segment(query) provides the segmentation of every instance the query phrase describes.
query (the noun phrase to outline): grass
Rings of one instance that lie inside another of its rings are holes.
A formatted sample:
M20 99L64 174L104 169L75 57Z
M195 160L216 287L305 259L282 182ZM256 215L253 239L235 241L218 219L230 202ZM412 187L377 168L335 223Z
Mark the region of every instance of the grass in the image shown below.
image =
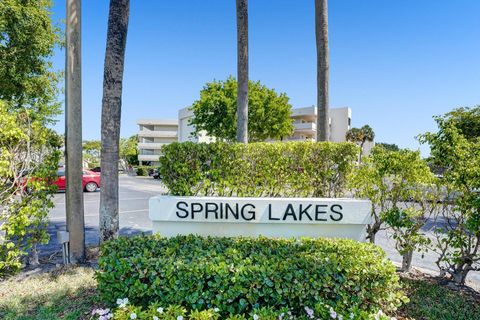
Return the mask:
M73 267L53 272L30 277L23 280L13 279L0 283L0 319L40 319L44 320L61 319L91 319L91 311L101 304L95 291L96 282L93 276L94 272L91 268ZM480 319L480 294L467 290L456 291L438 284L435 279L419 278L402 280L410 301L399 310L398 319L421 320L473 320Z
M402 279L403 284L411 302L403 306L400 312L406 319L427 320L480 320L480 294L476 293L471 290L454 290L438 284L438 280L425 278L423 279Z
M40 320L63 319L89 319L92 309L99 302L97 298L95 289L96 285L96 281L93 277L93 269L77 267L79 268L66 268L59 271L33 276L23 280L13 279L2 282L0 282L0 319L10 320L11 319L36 319Z

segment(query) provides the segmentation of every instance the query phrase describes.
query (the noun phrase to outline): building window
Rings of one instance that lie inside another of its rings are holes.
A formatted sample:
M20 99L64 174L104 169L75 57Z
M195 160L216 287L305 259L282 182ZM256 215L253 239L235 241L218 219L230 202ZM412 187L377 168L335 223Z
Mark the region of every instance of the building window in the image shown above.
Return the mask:
M348 121L348 125L350 128L351 124L351 119L349 116Z

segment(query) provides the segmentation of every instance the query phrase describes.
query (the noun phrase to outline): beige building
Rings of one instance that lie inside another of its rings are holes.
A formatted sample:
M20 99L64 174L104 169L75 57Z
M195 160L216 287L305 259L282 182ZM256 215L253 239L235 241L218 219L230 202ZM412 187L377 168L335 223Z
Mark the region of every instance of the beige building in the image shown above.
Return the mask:
M142 119L137 121L139 127L138 136L139 141L138 146L139 152L138 159L141 165L158 165L161 150L161 146L178 141L178 120L174 119Z

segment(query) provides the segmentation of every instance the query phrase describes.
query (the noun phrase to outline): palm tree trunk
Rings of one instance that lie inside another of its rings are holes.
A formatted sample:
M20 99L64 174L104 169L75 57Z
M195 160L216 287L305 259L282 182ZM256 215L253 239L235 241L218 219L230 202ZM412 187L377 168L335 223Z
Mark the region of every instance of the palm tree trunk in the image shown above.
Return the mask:
M65 196L67 219L67 230L69 233L69 242L70 262L75 263L82 262L85 258L84 212L82 177L82 102L81 97L82 93L81 78L81 0L67 0L66 37L65 103L65 151L66 179L67 183Z
M238 77L237 110L237 142L248 143L248 80L249 82L248 67L248 0L236 0L237 26L237 71Z
M118 216L119 210L118 177L119 149L122 87L123 81L124 63L129 15L129 0L110 0L106 53L104 65L104 74L101 129L101 176L100 211L100 241L102 242L118 236L119 224L119 220Z
M316 36L317 58L317 141L329 141L329 59L328 34L328 5L327 0L315 0L315 26Z

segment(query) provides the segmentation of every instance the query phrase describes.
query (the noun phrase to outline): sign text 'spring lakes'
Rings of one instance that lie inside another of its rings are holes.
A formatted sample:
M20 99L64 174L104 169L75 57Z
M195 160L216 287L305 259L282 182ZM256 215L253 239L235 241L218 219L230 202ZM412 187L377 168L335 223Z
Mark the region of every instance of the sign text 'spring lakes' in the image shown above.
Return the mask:
M346 199L312 198L248 198L226 197L194 197L156 196L149 199L149 215L153 225L153 231L167 237L171 236L193 234L208 236L253 236L282 237L341 237L364 241L366 236L366 227L370 221L371 202L366 200Z
M176 204L176 216L181 219L201 220L203 221L207 220L244 221L255 221L257 217L257 206L253 203L224 202L220 201L214 202L194 202L178 201ZM329 204L285 203L283 210L277 206L274 212L272 203L268 203L266 207L269 221L311 221L328 222L329 220L337 222L343 220L343 206L338 203Z

